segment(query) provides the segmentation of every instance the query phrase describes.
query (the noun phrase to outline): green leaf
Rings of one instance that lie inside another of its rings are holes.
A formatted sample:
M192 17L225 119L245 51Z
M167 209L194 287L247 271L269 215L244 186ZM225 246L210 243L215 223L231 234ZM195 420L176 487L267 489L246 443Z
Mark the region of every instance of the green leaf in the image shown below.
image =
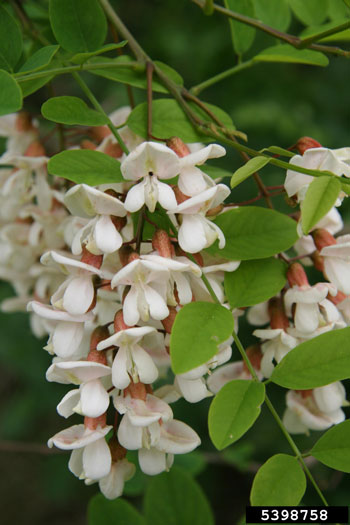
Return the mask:
M240 55L246 52L251 46L255 37L255 29L243 23L230 19L229 22L231 31L231 35L234 49L237 54ZM255 15L254 3L253 0L224 0L225 7L237 13L245 15L254 19Z
M146 525L146 522L143 516L128 502L120 498L113 500L108 500L101 494L96 494L90 501L88 507L88 519L87 521L88 525L104 525L108 524L112 525Z
M208 421L210 438L217 449L222 450L242 437L254 423L258 417L261 411L260 406L264 402L265 388L263 384L252 380L233 380L223 386L212 402L209 411Z
M303 496L306 489L306 482L305 475L297 459L294 457L284 454L277 454L268 459L258 471L253 482L250 498L252 506L295 506L299 504Z
M22 105L22 94L20 89L17 83L11 75L7 72L3 70L0 70L0 115L4 115L15 112L21 109Z
M146 69L136 69L119 67L111 68L110 66L104 70L103 68L89 71L92 73L108 79L114 81L129 84L129 85L143 89L147 89ZM174 83L180 86L183 86L183 79L175 70L166 64L155 60L155 63ZM102 65L105 62L109 64L113 63L118 64L125 63L133 61L133 59L126 55L124 55L113 59L108 59L104 57L97 57L90 60L90 63ZM152 80L152 90L156 92L168 93L167 89L157 78L156 74L154 74Z
M263 148L264 149L260 150L260 153L265 153L263 152L267 151L276 155L281 156L289 157L290 158L294 156L295 154L290 151L285 149L278 146L269 146L271 147Z
M218 349L218 345L228 339L231 335L234 327L232 313L221 305L199 301L187 304L177 313L170 338L170 351L172 367L175 374L182 374L196 367L205 363L217 353Z
M101 152L90 150L67 150L53 156L48 163L48 173L59 176L72 181L78 184L83 183L93 186L108 183L115 183L124 181L120 169L120 162L113 158Z
M311 450L310 454L327 466L342 472L350 473L350 420L347 420L329 429L326 433L322 435Z
M152 112L153 122L152 129L155 136L161 138L169 138L173 136L177 136L185 142L191 143L200 141L205 142L212 142L213 139L202 134L193 127L188 118L176 101L172 99L158 99L153 102L152 107ZM145 138L147 137L147 103L145 102L135 107L128 117L127 124L135 133ZM224 111L217 107L210 104L205 104L223 123L228 129L233 130L235 129L231 119ZM206 122L211 122L207 114L206 114L194 104L189 104L195 113Z
M24 81L22 81L19 77L18 81L22 94L23 97L26 97L33 93L37 91L53 79L55 75L51 74L46 76L30 80Z
M303 23L306 25L318 25L322 23L328 15L329 0L289 0L289 3L294 13L299 19Z
M0 6L0 69L4 69L12 73L21 55L23 43L22 42L22 33L16 21L9 13L2 3Z
M77 64L82 64L92 57L120 48L124 47L127 43L127 40L124 40L118 43L107 44L103 46L99 49L95 51L88 52L75 54L74 56L70 58L70 62Z
M231 189L237 186L246 179L253 174L264 167L264 166L270 162L270 158L263 156L259 156L252 158L245 164L234 173L231 179Z
M59 45L49 45L51 46L46 46L40 49L30 56L20 69L19 72L23 73L24 72L33 72L41 69L48 66L55 55L59 49Z
M255 8L256 18L264 23L269 26L277 29L281 31L286 31L290 25L291 19L291 14L289 6L287 0L254 0L254 4Z
M337 20L338 22L345 21L344 19L348 18L350 16L349 5L348 7L344 1L345 0L332 0L329 4L328 12L329 16L332 20Z
M58 43L66 50L74 53L95 51L101 47L105 39L107 31L107 22L102 8L97 0L50 0L49 7L50 20L52 29Z
M237 308L251 306L267 300L274 296L283 288L286 283L286 265L283 261L273 258L263 259L243 261L235 272L225 272L225 292L230 304L231 308Z
M175 455L174 462L175 465L186 471L193 476L196 476L202 472L206 467L206 462L205 457L199 450L195 450L190 453L184 454L179 454Z
M144 508L147 524L158 525L214 525L214 520L212 512L206 497L200 487L189 474L176 467L172 467L170 471L151 478L145 495ZM135 525L130 522L129 525Z
M318 336L299 345L290 351L275 368L270 379L281 386L292 389L311 389L329 384L336 381L350 378L350 360L349 347L350 327L331 331Z
M254 61L261 62L272 62L295 63L318 66L327 66L329 62L328 58L322 53L307 49L299 50L287 44L280 44L265 49L253 58Z
M93 109L89 108L83 100L77 97L71 96L52 97L46 101L41 108L42 115L48 120L62 124L73 125L96 126L104 125L108 123L108 118L104 115Z
M206 250L213 255L219 255L230 260L240 260L263 259L284 251L290 248L295 243L298 238L295 221L281 213L266 208L245 206L245 207L236 208L221 214L215 218L214 222L223 232L227 243L223 249L219 249L217 241Z
M303 233L307 235L312 228L323 218L333 206L339 195L341 188L340 180L336 177L322 176L314 179L309 186L306 193L305 198L301 205L301 217Z

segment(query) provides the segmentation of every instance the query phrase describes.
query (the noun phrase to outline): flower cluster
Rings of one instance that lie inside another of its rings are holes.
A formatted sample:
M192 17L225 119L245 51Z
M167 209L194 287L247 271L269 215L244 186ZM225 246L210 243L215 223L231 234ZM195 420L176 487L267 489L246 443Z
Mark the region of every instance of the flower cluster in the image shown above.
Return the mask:
M251 374L244 361L230 362L232 338L218 345L216 353L209 361L168 381L170 336L178 311L193 301L213 301L204 281L208 282L221 304L230 311L223 286L224 272L234 272L241 262L213 258L203 251L217 241L219 249L225 246L225 235L212 219L224 210L224 201L230 193L228 187L208 176L201 167L209 159L224 156L224 147L217 145L185 144L178 138L171 138L166 143L143 141L124 125L129 109L123 108L110 116L130 151L126 156L107 127L97 127L85 130L86 136L77 147L97 150L118 159L124 181L94 186L83 184L74 185L55 177L49 181L46 171L47 159L36 124L24 113L0 119L0 133L8 137L7 150L1 158L0 276L13 284L18 297L4 302L2 308L8 311L28 306L34 332L38 336L49 335L45 349L53 356L46 380L74 386L57 405L57 412L66 419L76 413L84 418L83 423L68 427L49 439L48 445L71 451L69 470L88 484L97 482L105 497L113 499L122 494L125 481L133 476L136 466L128 460L127 451L138 451L138 463L143 472L154 475L169 469L176 455L190 452L200 444L200 438L190 426L175 418L170 405L182 397L192 404L216 393L228 382L235 379L251 379ZM339 213L334 207L315 228L311 235L300 238L294 249L305 264L314 264L327 280L311 286L301 263L292 263L287 272L289 287L275 297L248 310L248 321L258 326L270 325L252 332L260 341L246 351L258 379L269 378L275 366L293 347L323 332L341 328L350 324L350 295L350 236L332 237L343 228ZM340 382L308 391L288 392L284 422L290 433L324 429L344 419L345 391ZM305 147L303 154L292 158L291 165L331 170L337 175L350 175L348 149L334 151ZM301 202L312 178L289 170L285 184L286 192ZM237 319L244 311L235 309L232 313L237 330Z

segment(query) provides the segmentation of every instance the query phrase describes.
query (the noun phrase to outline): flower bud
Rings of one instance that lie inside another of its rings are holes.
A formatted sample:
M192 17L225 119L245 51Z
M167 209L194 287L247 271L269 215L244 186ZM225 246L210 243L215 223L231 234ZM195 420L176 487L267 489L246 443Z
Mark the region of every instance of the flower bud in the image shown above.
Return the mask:
M119 232L123 229L126 224L126 218L124 217L110 216L111 220L118 232Z
M333 304L337 305L343 301L348 297L347 295L340 291L338 291L338 293L334 296L333 296L329 293L328 292L327 299L330 300Z
M84 246L82 251L81 262L82 262L89 265L99 269L101 267L103 260L103 255L97 255L93 254L87 250L88 249Z
M114 321L114 329L115 333L120 332L118 331L125 330L131 328L131 327L127 325L124 321L123 312L124 311L120 310L115 314Z
M29 113L25 111L21 111L21 112L17 114L17 116L15 124L17 131L22 132L30 131L35 129L32 123L32 117Z
M127 388L124 389L124 396L125 398L128 394L129 395L134 399L140 399L144 401L146 401L147 392L146 387L142 382L139 382L135 383L131 381Z
M307 390L295 390L295 392L299 394L304 399L305 399L312 396L313 392L312 388Z
M219 204L219 205L207 211L206 215L207 217L214 216L218 214L224 209L224 205L223 204Z
M174 323L177 313L176 307L168 306L169 312L169 314L165 319L161 320L162 323L165 330L168 334L170 334L172 330L172 327Z
M166 141L166 145L171 149L180 157L184 157L190 154L190 150L186 144L178 137L173 136L175 137L172 137Z
M107 365L107 360L105 352L96 350L97 344L110 336L107 326L98 326L92 333L90 341L90 350L87 359L88 361L95 362L102 364Z
M309 284L307 276L303 267L301 264L296 262L297 263L292 263L289 267L287 271L287 278L290 286L292 287L296 285L300 287L305 286L309 286Z
M115 435L109 440L108 445L111 453L112 461L113 462L115 463L120 460L124 459L127 453L127 449L126 449L120 445L116 436Z
M318 250L311 255L311 256L314 266L318 271L323 272L324 272L324 259L320 254Z
M85 415L84 422L85 427L90 429L91 430L96 430L99 426L102 428L106 426L106 413L105 413L100 416L95 418L94 418L86 416Z
M81 141L80 145L81 149L85 149L94 150L96 149L96 145L91 141L87 139L85 139Z
M122 266L126 266L129 262L129 257L132 252L133 254L133 250L130 245L129 247L128 245L126 246L121 246L118 252L119 258L122 265Z
M104 151L104 153L114 158L119 158L123 155L123 151L118 143L114 143L110 142L106 147Z
M190 197L185 195L178 187L179 186L175 186L174 188L173 186L173 191L174 191L177 203L178 204L180 204L185 201L189 199Z
M301 137L296 143L294 147L295 147L300 155L303 155L306 150L313 148L318 148L323 146L313 138L305 136L307 137Z
M30 157L34 157L45 156L46 154L45 150L42 144L38 141L34 141L29 145L24 154L26 156Z
M153 236L152 241L152 246L154 250L158 251L159 255L163 257L170 258L174 255L174 248L170 240L169 236L165 230L156 230Z
M251 346L247 348L246 353L249 360L251 364L255 370L260 370L261 366L262 355L261 348L259 344L256 344ZM244 370L249 374L250 374L250 372L245 362L244 361L243 366Z
M321 251L324 247L336 244L336 240L332 234L330 233L325 229L320 228L311 233L315 244L318 250Z
M90 137L97 141L98 143L102 142L102 140L111 134L111 132L107 126L95 126L97 127L92 127L90 128L88 134L89 132Z
M270 318L270 325L272 329L281 329L286 330L289 326L289 322L288 318L285 313L284 304L281 298L274 298L269 301L268 306L268 311Z

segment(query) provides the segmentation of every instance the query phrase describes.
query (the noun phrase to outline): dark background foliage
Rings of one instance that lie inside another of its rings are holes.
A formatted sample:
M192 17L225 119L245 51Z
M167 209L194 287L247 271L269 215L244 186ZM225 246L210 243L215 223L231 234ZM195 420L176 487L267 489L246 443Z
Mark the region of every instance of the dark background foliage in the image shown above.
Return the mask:
M31 335L26 314L9 315L0 313L1 334L0 355L1 376L0 391L0 468L1 520L2 524L77 525L86 523L86 506L89 499L97 491L96 486L86 487L67 470L68 455L57 450L48 452L45 443L50 436L70 424L56 414L55 407L67 390L65 386L46 383L45 372L50 363L50 356L41 348L44 343ZM258 149L274 144L289 148L300 136L309 135L331 148L350 145L349 129L350 107L348 103L349 62L339 58L331 58L329 68L294 65L262 64L241 73L203 92L202 99L220 106L230 114L237 128L247 133L250 145ZM186 86L190 87L235 64L227 21L218 14L208 18L189 0L119 0L112 2L121 17L150 55L172 66L184 77ZM247 435L223 454L217 453L209 440L206 420L210 400L193 405L180 401L174 407L175 416L191 424L201 436L203 444L200 451L178 460L178 464L195 474L211 502L218 524L238 523L248 503L250 486L256 469L273 453L289 452L288 446L275 423L265 410ZM320 465L315 465L312 470L331 505L347 504L349 484L342 473L333 472ZM128 102L125 86L92 75L89 84L106 110L110 111ZM142 491L147 478L139 474L136 479L128 484L127 497L137 506L142 507ZM72 80L66 74L53 82L54 94L80 94ZM43 101L53 93L44 88L28 98L25 107L38 115ZM233 192L234 202L248 199L256 194L254 186L246 182ZM229 151L221 164L232 172L242 164L237 152ZM248 55L252 55L262 48L275 43L273 38L259 33ZM266 168L263 179L272 184L283 184L284 172ZM284 391L272 386L272 396L280 414L284 408ZM254 341L250 329L243 320L239 330L246 345ZM310 447L320 433L312 433L310 438L296 436L296 442L305 448ZM311 487L303 500L303 504L319 504ZM27 1L23 7L43 6L47 10L47 1ZM145 91L134 89L135 102L145 101ZM14 293L6 283L0 289L2 299ZM303 28L295 19L289 31L297 35ZM282 198L277 207L285 208ZM44 15L40 24L45 27Z

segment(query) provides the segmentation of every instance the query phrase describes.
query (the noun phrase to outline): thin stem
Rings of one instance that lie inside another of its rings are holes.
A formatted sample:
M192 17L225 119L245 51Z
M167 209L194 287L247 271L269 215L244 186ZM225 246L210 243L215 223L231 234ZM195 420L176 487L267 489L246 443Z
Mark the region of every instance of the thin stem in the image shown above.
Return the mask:
M152 136L152 94L153 96L152 87L152 80L154 68L153 69L153 64L151 62L147 61L146 65L147 87L147 138L149 141Z
M76 72L87 71L91 71L101 69L125 68L134 69L140 65L136 62L122 62L118 63L114 62L105 62L103 63L91 64L87 64L48 69L42 71L31 73L22 72L18 72L13 75L16 79L17 82L24 82L29 80L33 80L44 77L50 75L55 75L66 74Z
M72 73L74 78L81 88L87 97L96 109L98 111L105 116L108 120L108 126L110 130L115 137L124 152L128 155L129 151L128 149L114 125L107 115L102 107L93 94L90 89L85 82L77 72Z
M136 235L136 251L140 254L140 250L142 241L142 237L145 219L146 217L146 208L144 204L139 213Z
M291 45L297 49L301 49L306 47L302 39L293 35L277 30L265 24L260 21L230 10L214 3L214 10L228 17L255 28ZM310 43L307 47L310 49L326 53L342 56L349 58L350 56L350 51L344 50L338 47ZM204 0L190 0L203 9L204 4Z
M339 33L340 32L349 28L350 28L350 21L348 21L344 23L336 26L328 30L320 32L309 37L302 39L301 46L303 47L307 47L312 43L328 36Z
M195 95L197 95L202 91L207 88L235 74L256 64L253 59L241 63L210 78L194 86L189 91Z

